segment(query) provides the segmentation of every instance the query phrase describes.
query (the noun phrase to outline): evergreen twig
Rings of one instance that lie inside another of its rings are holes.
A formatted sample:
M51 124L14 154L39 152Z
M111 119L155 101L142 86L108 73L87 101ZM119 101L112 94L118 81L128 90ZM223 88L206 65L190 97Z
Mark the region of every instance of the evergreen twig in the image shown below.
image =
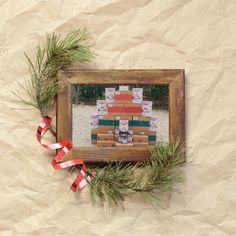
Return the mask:
M126 164L122 162L109 163L103 167L95 167L96 174L92 174L91 170L88 170L87 175L92 177L90 182L88 179L91 195L92 203L102 205L107 204L109 208L117 205L123 207L123 202L126 196L132 193L138 193L142 196L144 200L152 204L157 200L159 200L159 194L168 191L174 191L174 184L183 181L183 179L176 170L177 167L183 164L184 156L185 153L184 146L178 142L175 144L159 144L151 149L151 155L150 159L143 163L137 163L136 165Z
M19 85L29 97L29 100L22 97L18 91L14 93L19 99L19 100L25 104L38 109L42 117L46 116L51 109L54 104L55 97L57 94L60 88L56 77L56 73L62 68L66 66L75 61L82 63L88 62L95 58L90 46L84 44L84 42L90 38L90 36L86 29L80 30L70 31L62 40L61 36L54 33L46 35L46 42L44 46L38 45L35 59L33 62L30 58L25 52L25 54L28 64L30 73L30 77L25 81L24 85L19 84ZM56 136L56 133L51 126L49 129L54 136Z

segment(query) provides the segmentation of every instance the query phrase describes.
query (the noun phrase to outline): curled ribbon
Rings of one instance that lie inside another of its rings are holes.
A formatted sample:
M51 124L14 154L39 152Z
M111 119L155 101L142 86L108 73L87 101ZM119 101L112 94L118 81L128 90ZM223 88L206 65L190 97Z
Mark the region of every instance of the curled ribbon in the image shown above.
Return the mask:
M50 150L54 150L62 148L62 150L57 153L57 154L52 161L52 166L57 170L59 170L78 165L82 165L80 172L75 179L71 186L72 191L76 192L76 191L80 190L85 186L86 186L87 182L84 177L85 177L87 169L83 160L77 159L70 160L65 162L60 162L63 158L65 155L73 146L72 142L69 140L64 140L60 142L52 144L42 144L41 141L42 137L47 131L52 121L52 118L48 116L45 116L41 121L38 127L37 132L37 139L40 144L45 148Z

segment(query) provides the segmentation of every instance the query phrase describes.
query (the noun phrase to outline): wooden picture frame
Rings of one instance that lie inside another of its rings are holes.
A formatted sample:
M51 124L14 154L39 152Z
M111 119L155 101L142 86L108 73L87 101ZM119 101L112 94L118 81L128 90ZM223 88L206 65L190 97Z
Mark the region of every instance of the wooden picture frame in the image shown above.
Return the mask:
M57 125L57 141L68 139L72 140L72 86L82 84L134 84L167 85L169 86L169 102L168 106L169 112L169 142L174 143L179 139L181 143L185 143L185 73L183 69L149 69L129 70L99 69L93 70L77 70L59 71L58 76L58 80L62 88L58 94L57 99L57 117L56 121ZM66 159L71 159L78 158L83 160L87 163L97 163L108 162L116 160L121 160L129 162L145 161L150 155L150 151L149 147L99 147L95 146L93 147L78 147L74 148L66 154Z

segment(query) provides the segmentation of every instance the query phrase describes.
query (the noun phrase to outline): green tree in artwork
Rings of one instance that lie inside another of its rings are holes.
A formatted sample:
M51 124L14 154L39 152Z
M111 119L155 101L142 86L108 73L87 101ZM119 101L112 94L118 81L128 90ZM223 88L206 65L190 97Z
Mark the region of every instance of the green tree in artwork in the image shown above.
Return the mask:
M88 104L95 104L96 100L103 99L104 99L105 95L105 88L107 87L111 87L111 85L79 85L81 86L76 86L74 87L73 100L74 103L86 102ZM163 108L167 108L168 104L168 87L166 86L152 85L134 85L129 87L131 89L134 87L142 87L144 90L144 99L153 101L155 106ZM118 85L114 87L118 90Z

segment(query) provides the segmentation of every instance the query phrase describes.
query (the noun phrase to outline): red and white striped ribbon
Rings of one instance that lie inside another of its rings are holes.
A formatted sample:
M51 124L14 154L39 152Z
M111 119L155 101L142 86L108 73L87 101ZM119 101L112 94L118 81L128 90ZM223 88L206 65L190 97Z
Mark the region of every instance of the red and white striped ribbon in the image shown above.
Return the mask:
M53 144L42 144L41 141L42 137L47 131L52 121L52 118L48 116L45 116L41 121L38 127L37 132L37 139L40 144L45 148L50 150L54 150L62 148L62 150L58 152L54 159L52 161L52 166L57 170L59 170L78 165L82 165L80 172L75 179L71 186L72 191L76 192L76 191L80 190L85 186L86 186L87 182L84 177L86 174L87 169L83 160L78 159L68 160L70 161L61 162L66 153L70 151L71 148L72 150L73 145L71 141L70 140L66 140Z

